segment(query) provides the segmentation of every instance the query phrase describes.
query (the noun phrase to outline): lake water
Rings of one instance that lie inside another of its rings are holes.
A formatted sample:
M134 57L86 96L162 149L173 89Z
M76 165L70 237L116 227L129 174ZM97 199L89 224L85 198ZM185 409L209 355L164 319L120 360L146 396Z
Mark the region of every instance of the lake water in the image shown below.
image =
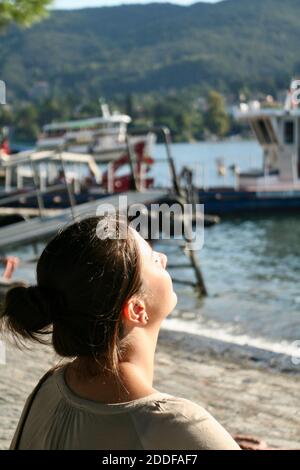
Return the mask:
M175 284L179 299L177 309L164 321L164 327L184 331L188 331L238 344L246 344L285 354L299 354L299 347L295 342L300 340L300 293L299 289L300 269L300 214L283 216L238 218L225 218L220 224L205 230L205 244L199 255L202 269L208 291L208 297L201 300L191 288ZM260 167L262 160L261 150L255 142L222 142L217 143L177 144L172 147L174 159L179 170L184 164L196 169L198 183L202 185L204 173L207 182L214 184L233 184L234 177L229 170L225 177L217 176L216 159L223 159L226 167L236 163L243 170L253 167ZM161 249L168 255L170 263L185 261L185 257L179 253L178 247L164 245ZM167 165L161 162L159 169L155 170L156 180L165 184L167 177ZM172 272L176 278L193 279L193 272L187 268ZM34 280L33 272L23 266L18 273L20 277L24 276L29 280ZM159 158L164 158L165 150L162 145L157 145L154 153ZM32 254L30 248L18 252L23 257Z
M213 143L205 142L201 142L193 144L174 144L170 149L176 163L176 167L179 172L183 166L187 166L194 170L195 184L199 187L213 185L232 186L235 182L235 177L232 171L229 169L231 165L237 164L240 169L244 171L250 168L262 168L262 151L255 141L229 142L231 141ZM157 145L155 149L155 157L161 162L154 167L155 178L156 182L164 185L170 182L168 167L164 160L166 161L166 150L164 145ZM219 176L217 170L217 160L224 162L224 166L228 169L225 176Z
M300 333L300 292L299 288L300 270L300 214L264 217L254 216L246 218L235 217L223 219L219 225L205 229L205 240L203 249L199 253L202 269L209 295L203 300L198 299L192 289L176 285L179 300L177 309L166 321L166 327L192 332L239 344L246 344L267 349L276 352L299 355ZM234 177L230 171L223 177L217 175L216 160L221 158L227 168L236 163L242 171L252 167L261 168L262 162L262 151L255 142L222 142L218 143L176 144L173 148L173 154L179 170L184 164L194 168L198 185L202 184L203 168L206 168L206 185L227 185L234 184ZM171 263L178 260L178 250L164 246ZM173 277L182 278L191 278L191 270L176 270ZM156 152L162 157L164 149L160 145Z

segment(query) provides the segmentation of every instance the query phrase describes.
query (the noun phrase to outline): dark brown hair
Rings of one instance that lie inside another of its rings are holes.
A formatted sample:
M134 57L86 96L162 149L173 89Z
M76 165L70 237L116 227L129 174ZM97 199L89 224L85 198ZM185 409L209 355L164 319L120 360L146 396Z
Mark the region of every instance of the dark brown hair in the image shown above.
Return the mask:
M121 318L122 307L126 301L141 290L140 263L138 247L133 233L129 228L126 239L100 239L96 231L100 224L106 230L117 229L117 235L126 222L110 217L91 217L74 223L58 233L47 245L40 257L37 266L37 285L29 287L22 286L13 288L7 293L1 317L2 330L8 330L17 338L22 338L45 342L46 335L51 334L54 349L61 357L71 357L80 356L94 359L102 363L119 378L118 365L126 345Z

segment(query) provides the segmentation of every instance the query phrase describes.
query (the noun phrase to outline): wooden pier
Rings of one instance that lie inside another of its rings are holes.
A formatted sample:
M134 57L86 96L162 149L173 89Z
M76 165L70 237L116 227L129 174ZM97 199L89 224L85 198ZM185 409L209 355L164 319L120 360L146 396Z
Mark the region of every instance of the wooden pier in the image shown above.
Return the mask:
M0 217L2 216L19 215L26 219L34 217L38 217L40 214L40 210L37 208L23 207L25 208L19 207L0 207ZM49 217L54 216L61 214L64 209L50 209L46 208L42 211L44 215Z
M127 196L128 206L135 204L146 204L157 203L161 200L164 200L169 194L165 191L152 190L154 191L140 192L132 191L103 198L90 202L78 205L74 207L61 210L58 215L51 216L37 217L31 220L17 223L1 228L0 233L0 250L4 250L18 245L34 243L40 240L45 240L55 234L57 230L69 223L74 219L91 216L96 216L97 209L101 204L110 205L118 209L120 196Z

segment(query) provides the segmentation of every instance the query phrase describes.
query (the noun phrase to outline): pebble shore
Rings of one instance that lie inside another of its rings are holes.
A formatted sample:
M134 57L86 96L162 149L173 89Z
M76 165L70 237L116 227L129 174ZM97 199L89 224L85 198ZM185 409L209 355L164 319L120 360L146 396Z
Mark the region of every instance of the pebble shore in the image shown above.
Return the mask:
M300 410L299 405L300 371L280 370L275 367L268 367L263 363L253 360L253 355L246 354L242 358L230 353L231 348L227 346L226 351L213 347L205 339L195 335L186 334L161 329L156 352L154 386L157 390L186 398L195 402L207 409L232 435L241 434L248 434L264 440L270 447L284 449L300 449ZM40 377L57 361L49 346L35 345L24 351L6 343L6 364L0 366L0 449L8 449L26 399Z

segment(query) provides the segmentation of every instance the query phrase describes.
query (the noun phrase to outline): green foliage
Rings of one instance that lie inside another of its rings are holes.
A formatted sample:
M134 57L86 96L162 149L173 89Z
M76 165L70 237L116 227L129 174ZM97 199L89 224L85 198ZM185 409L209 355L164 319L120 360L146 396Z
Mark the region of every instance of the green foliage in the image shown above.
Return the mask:
M38 135L39 129L37 121L38 117L36 108L32 105L22 106L16 113L14 123L15 121L15 132L18 137L18 141L34 141Z
M0 128L13 125L14 117L14 113L10 109L5 106L0 106Z
M211 91L208 96L208 107L205 118L205 123L207 128L211 133L220 137L224 137L227 133L229 129L229 118L225 108L224 97L215 91Z
M1 38L0 49L1 79L6 81L11 99L35 99L37 86L43 82L51 94L64 96L71 91L80 100L102 95L109 98L118 94L149 93L167 94L175 90L187 91L196 86L201 94L206 94L212 88L237 96L241 90L257 90L271 94L280 88L286 88L291 76L300 72L299 49L299 28L300 2L296 0L228 0L216 4L199 3L186 7L166 3L122 6L111 8L86 9L73 11L53 11L49 18L29 29L21 30L15 27L7 28ZM34 5L48 2L27 2L23 4Z
M28 26L39 19L47 14L46 7L52 3L52 0L0 0L0 28L4 27L11 23L16 23L23 26Z
M170 127L176 141L200 139L209 132L221 137L241 128L226 117L221 96L211 92L207 112L198 99L205 100L212 89L236 99L242 94L247 99L256 91L273 94L288 86L291 77L300 73L300 62L298 57L300 2L296 0L229 0L217 3L199 3L186 7L166 3L64 11L55 11L43 22L25 30L13 25L2 30L0 45L1 78L7 84L7 100L12 109L11 114L4 115L0 108L0 123L9 124L13 122L17 136L34 137L42 125L53 120L62 120L99 114L98 98L104 96L111 105L133 116L135 126L166 125ZM46 0L0 0L0 26L14 22L25 24L38 18L50 2ZM36 116L30 108L26 103L34 103Z
M196 101L185 93L172 93L167 95L149 94L133 94L129 96L118 95L109 102L111 111L118 111L129 114L133 119L132 127L145 128L153 126L166 126L170 128L174 141L179 142L201 140L207 130L204 126L208 127L207 118L200 109ZM6 106L0 107L0 126L10 126L13 139L17 141L32 142L36 140L43 125L55 121L62 121L97 116L101 114L100 106L98 100L83 100L79 103L73 95L67 95L63 98L59 99L55 97L47 98L34 103L17 105L13 108ZM217 108L217 112L210 113L209 130L220 137L224 135L225 131L223 119L227 122L227 117L223 115L224 109ZM223 99L217 92L211 92L219 97L221 104Z

